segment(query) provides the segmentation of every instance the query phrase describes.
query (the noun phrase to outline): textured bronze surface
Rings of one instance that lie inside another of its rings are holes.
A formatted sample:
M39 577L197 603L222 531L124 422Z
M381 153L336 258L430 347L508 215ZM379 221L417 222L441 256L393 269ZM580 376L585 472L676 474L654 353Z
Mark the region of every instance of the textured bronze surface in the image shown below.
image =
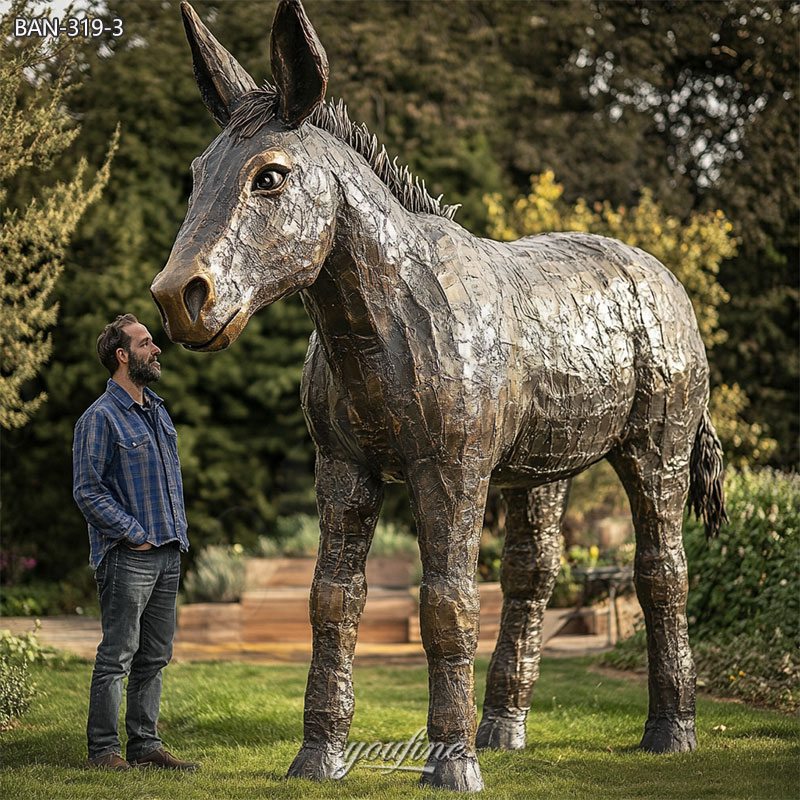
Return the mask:
M324 51L298 0L281 0L272 30L273 85L258 89L185 3L182 7L201 95L224 130L193 164L194 192L169 260L151 287L171 339L193 349L215 351L231 345L256 310L298 290L315 324L304 369L301 401L317 451L317 492L322 536L310 603L314 644L305 702L304 743L288 775L323 779L338 776L353 711L352 660L358 625L366 597L365 564L386 481L406 482L417 523L422 562L421 633L429 664L429 739L451 747L448 757L431 757L423 783L474 792L483 787L477 760L473 662L479 621L475 568L489 482L502 488L510 509L502 573L505 597L499 641L490 669L478 746L516 748L525 746L525 721L538 671L542 614L555 581L560 551L559 526L569 478L605 457L615 466L631 500L637 536L636 585L647 623L650 668L650 710L641 747L658 753L694 748L694 677L685 619L687 577L680 521L691 483L693 506L714 534L724 518L719 445L707 414L708 366L690 302L673 275L652 256L617 241L580 233L555 233L504 244L474 237L452 220L457 207L445 206L391 159L364 126L351 123L343 106L322 101L329 69Z

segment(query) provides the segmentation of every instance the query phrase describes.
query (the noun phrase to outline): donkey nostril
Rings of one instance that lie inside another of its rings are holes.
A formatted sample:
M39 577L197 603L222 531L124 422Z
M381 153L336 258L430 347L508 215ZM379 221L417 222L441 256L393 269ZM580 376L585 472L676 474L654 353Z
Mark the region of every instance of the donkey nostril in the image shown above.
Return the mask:
M204 305L209 293L208 285L204 279L200 278L193 278L186 287L183 294L184 302L193 323L196 323L200 313Z

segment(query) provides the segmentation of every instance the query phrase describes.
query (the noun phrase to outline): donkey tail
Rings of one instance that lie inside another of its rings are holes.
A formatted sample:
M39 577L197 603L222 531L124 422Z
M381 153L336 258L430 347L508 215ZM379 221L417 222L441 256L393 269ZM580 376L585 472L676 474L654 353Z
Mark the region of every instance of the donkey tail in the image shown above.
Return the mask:
M697 430L691 454L690 465L690 482L688 502L697 519L703 518L707 538L717 537L722 524L728 521L725 505L723 481L724 481L723 454L721 444L706 408Z

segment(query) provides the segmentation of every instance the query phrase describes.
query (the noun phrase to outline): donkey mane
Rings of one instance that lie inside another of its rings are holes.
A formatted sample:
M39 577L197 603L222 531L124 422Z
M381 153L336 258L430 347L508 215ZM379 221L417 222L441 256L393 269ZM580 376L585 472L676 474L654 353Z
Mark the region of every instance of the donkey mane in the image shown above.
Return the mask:
M350 120L345 103L341 99L337 102L321 102L308 118L307 122L331 134L363 156L377 176L406 209L414 213L425 213L453 219L460 205L441 204L442 194L435 198L428 193L424 181L413 175L407 166L397 164L397 157L390 159L385 147L379 143L376 135L372 134L364 123L357 124ZM279 103L278 94L273 87L267 85L263 88L247 93L232 114L227 127L237 140L250 138L278 115Z

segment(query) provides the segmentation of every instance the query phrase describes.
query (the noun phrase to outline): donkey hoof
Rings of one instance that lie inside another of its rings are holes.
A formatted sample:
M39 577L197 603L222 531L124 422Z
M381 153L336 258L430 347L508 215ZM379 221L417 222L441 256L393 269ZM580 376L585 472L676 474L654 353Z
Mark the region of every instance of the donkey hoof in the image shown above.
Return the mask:
M461 792L481 792L484 786L477 757L462 756L455 758L438 758L430 756L424 768L420 783L423 786L441 788Z
M496 716L485 712L476 733L476 746L480 749L515 750L524 749L526 745L526 730L525 719L519 719L507 716Z
M341 778L344 773L344 764L341 755L321 748L302 746L287 772L287 778L303 778L318 781Z
M665 753L688 752L696 749L696 735L694 719L666 718L660 717L647 720L642 740L639 747L643 750L654 753Z

